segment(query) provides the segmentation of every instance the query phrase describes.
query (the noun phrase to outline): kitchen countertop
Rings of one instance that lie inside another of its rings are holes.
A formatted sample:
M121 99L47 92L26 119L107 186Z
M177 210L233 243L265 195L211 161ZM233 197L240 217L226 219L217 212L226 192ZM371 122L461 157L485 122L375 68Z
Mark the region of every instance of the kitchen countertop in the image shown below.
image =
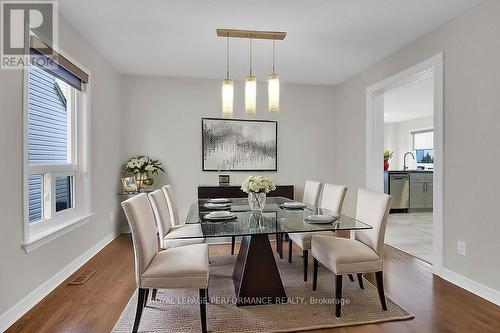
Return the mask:
M395 173L433 173L433 170L423 170L409 169L407 170L389 170L384 172L387 172L388 174Z

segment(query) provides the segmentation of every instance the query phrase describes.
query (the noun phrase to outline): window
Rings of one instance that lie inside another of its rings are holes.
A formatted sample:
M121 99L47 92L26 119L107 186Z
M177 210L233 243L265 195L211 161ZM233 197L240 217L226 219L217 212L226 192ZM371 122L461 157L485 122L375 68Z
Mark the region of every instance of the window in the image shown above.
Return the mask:
M25 249L30 247L35 248L43 244L43 239L65 230L88 217L90 212L88 168L88 135L86 126L88 117L85 87L85 81L80 81L80 85L74 84L78 78L67 79L68 71L62 72L59 65L48 68L31 65L26 68L25 79L24 135L25 139L24 177L25 191L24 199L25 203L24 221L25 233Z
M433 130L429 129L430 130L424 130L411 132L411 135L413 143L413 149L416 154L416 162L420 164L433 164L434 160L433 139L434 139Z

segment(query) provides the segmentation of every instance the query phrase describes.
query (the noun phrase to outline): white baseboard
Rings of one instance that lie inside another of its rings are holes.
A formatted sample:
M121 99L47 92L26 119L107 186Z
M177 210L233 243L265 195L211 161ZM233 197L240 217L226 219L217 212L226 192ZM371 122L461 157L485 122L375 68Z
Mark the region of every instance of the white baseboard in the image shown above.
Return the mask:
M442 268L441 277L446 280L470 292L491 302L495 304L500 306L500 291L491 288L481 284L457 273L450 270L446 268Z
M0 332L4 331L14 323L51 292L94 256L119 235L119 233L112 233L104 238L76 259L37 288L4 313L0 315Z

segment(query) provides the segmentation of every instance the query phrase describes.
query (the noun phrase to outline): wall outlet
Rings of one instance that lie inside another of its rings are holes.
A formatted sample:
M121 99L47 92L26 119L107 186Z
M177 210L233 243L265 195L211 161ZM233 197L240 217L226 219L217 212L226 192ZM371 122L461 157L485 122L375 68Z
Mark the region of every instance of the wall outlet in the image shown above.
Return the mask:
M114 221L115 217L114 209L113 211L112 209L109 213L109 217L110 221Z
M457 241L457 252L459 255L466 256L466 243L461 241Z

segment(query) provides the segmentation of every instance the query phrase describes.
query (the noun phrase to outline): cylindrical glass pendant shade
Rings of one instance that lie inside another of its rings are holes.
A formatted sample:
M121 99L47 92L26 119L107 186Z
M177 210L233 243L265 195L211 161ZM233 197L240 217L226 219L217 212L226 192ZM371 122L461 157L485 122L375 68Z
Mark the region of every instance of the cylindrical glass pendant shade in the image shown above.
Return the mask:
M234 85L233 80L229 79L226 79L222 81L222 107L223 115L226 116L231 116L233 113L234 88Z
M277 74L270 74L268 77L268 99L269 107L268 111L271 112L280 112L280 92L279 75Z
M245 110L246 114L253 115L257 114L256 113L256 99L257 85L257 81L256 76L250 75L246 77L245 86Z

